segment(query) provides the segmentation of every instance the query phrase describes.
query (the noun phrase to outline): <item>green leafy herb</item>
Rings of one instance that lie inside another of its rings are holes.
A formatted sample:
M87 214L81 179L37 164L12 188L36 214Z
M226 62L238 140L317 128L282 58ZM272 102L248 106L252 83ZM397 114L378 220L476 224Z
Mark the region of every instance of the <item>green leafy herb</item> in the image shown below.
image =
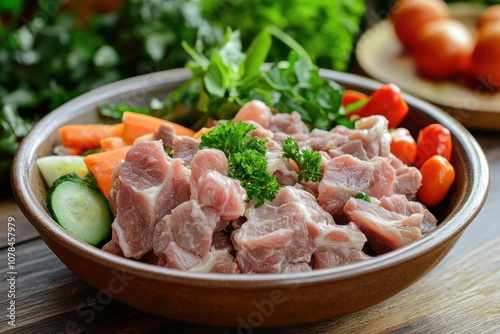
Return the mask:
M20 141L28 132L31 128L34 121L23 118L20 116L16 107L9 104L5 104L0 111L0 186L5 189L5 188L10 189L10 183L9 174L12 159L16 151Z
M309 149L304 149L300 150L297 142L292 139L292 137L287 137L283 142L283 157L293 160L297 165L299 169L298 182L300 182L303 180L307 182L309 181L318 182L322 179L323 174L321 173L322 161L321 155L317 151L313 151Z
M221 116L233 114L244 101L254 97L269 102L271 107L281 100L282 105L293 106L288 95L270 91L258 72L265 61L276 62L287 59L290 49L295 49L302 59L303 55L298 48L307 51L309 59L320 67L344 70L349 64L351 51L360 28L360 22L365 10L365 2L361 0L343 0L331 2L320 0L301 1L297 0L275 1L271 3L267 0L242 1L226 0L171 0L167 2L159 0L112 1L111 5L95 6L92 13L83 13L88 6L82 6L83 1L53 1L49 7L46 1L0 0L0 110L7 104L19 111L19 118L30 123L71 99L99 86L125 78L183 66L192 56L205 65L201 67L203 73L211 71L206 80L196 80L185 85L176 93L163 105L152 104L142 109L143 101L135 95L129 97L125 105L139 108L133 111L148 113L194 128L201 128L208 117L214 114ZM0 119L0 166L10 166L12 148L16 148L22 137L16 137L4 119ZM227 25L241 32L241 44L249 47L245 53L234 52L239 47L235 36L219 56L214 56L225 37L224 30ZM270 34L259 34L265 27L276 26L292 38L278 37L279 42L271 45L271 36L281 35L277 29ZM121 118L123 106L100 108L103 115ZM200 56L204 48L211 50L209 56ZM181 45L193 45L190 51ZM337 118L337 124L345 121L341 118ZM229 78L228 73L237 75Z
M240 1L230 0L205 0L202 15L209 17L215 16L219 20L212 20L213 24L232 27L241 31L243 44L248 45L254 36L265 27L275 26L284 31L302 46L309 54L314 63L323 68L330 68L341 71L346 70L354 43L362 27L361 21L366 8L366 1L358 0L337 0L333 1L315 0L298 0L274 1L264 0ZM272 60L286 59L288 51L284 44L280 43L273 47L269 55ZM377 11L377 13L390 12L386 7L385 11ZM395 3L392 0L388 3Z
M201 136L200 149L211 148L220 150L224 152L228 160L229 169L228 174L232 178L240 180L242 187L247 191L247 201L254 199L256 207L273 200L279 190L280 186L275 177L271 176L267 170L267 161L265 158L267 140L255 137L249 138L248 133L256 128L253 125L242 122L235 123L230 121L214 128L209 132Z
M369 195L364 193L360 193L362 192L356 194L352 197L359 199L361 199L369 203L371 203L371 199Z
M346 118L344 109L340 107L344 88L332 81L324 79L320 76L318 67L314 65L306 51L289 36L274 26L261 31L251 43L246 54L242 50L239 31L227 30L223 44L203 52L195 49L184 43L185 50L192 58L187 67L194 73L191 79L167 97L163 117L169 119L180 106L189 114L196 114L200 121L195 126L201 127L207 119L231 119L243 104L254 99L261 100L277 112L288 113L296 111L301 115L302 120L312 127L329 130L337 123L353 127ZM287 44L291 51L287 60L275 63L263 70L264 61L271 48L271 39L272 35Z

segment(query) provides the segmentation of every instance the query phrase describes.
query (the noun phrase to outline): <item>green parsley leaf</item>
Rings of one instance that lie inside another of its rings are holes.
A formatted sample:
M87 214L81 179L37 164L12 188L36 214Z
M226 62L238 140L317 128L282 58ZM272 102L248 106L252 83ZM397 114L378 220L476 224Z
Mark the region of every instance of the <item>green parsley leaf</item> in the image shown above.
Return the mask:
M360 193L355 194L353 197L359 199L361 199L369 203L371 203L371 199L369 195L360 192Z
M256 207L273 200L279 190L280 186L275 177L271 176L267 170L267 160L265 159L267 139L260 139L256 137L249 138L248 133L255 129L254 125L242 122L235 123L232 121L229 122L220 124L207 133L202 135L199 147L201 149L211 148L220 150L225 153L228 160L228 165L229 169L228 174L232 178L240 180L242 187L247 191L247 201L254 199Z
M246 189L248 200L255 198L256 202L254 206L258 207L266 202L270 202L276 195L280 188L280 186L275 177L271 176L267 171L267 161L262 154L255 150L251 149L243 152L238 152L231 155L228 160L229 170L228 175L233 178L240 180L242 187Z
M300 182L303 180L307 181L319 182L322 178L323 174L321 173L322 161L321 155L317 151L313 151L309 149L300 150L297 142L292 139L292 137L287 137L283 142L283 157L293 160L297 165L299 169L298 182Z

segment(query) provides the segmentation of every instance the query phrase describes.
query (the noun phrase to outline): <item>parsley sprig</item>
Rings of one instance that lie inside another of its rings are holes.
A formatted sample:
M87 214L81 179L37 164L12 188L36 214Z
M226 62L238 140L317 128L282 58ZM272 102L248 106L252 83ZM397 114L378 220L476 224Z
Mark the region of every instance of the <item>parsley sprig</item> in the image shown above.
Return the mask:
M280 186L275 177L271 176L267 170L267 161L265 158L267 140L255 137L249 138L248 133L256 128L253 125L242 122L236 122L230 121L226 123L222 123L207 133L202 135L199 147L202 149L209 148L218 149L224 152L228 160L228 165L229 169L228 174L231 178L238 179L247 193L247 201L255 200L255 206L257 207L274 199L279 190Z
M352 196L355 198L363 200L369 203L371 203L371 198L368 194L360 192Z
M298 182L300 182L303 180L307 182L309 181L318 182L322 179L323 174L321 173L322 161L321 155L317 151L313 151L309 149L304 149L300 150L297 142L292 139L292 137L287 137L283 142L283 157L293 160L297 165L299 169Z

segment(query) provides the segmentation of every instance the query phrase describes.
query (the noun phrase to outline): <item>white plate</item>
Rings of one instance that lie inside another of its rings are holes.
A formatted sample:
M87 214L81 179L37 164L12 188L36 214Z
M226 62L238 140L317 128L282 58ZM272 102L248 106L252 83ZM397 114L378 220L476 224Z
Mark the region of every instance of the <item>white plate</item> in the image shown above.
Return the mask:
M369 28L360 38L356 47L356 55L358 63L366 73L381 82L391 82L396 84L404 91L440 106L467 127L479 129L500 130L500 91L491 93L486 92L478 87L470 87L458 81L432 81L418 75L411 55L405 52L396 36L391 22L386 19ZM461 3L450 5L452 16L465 23L473 33L476 20L484 8L480 5Z

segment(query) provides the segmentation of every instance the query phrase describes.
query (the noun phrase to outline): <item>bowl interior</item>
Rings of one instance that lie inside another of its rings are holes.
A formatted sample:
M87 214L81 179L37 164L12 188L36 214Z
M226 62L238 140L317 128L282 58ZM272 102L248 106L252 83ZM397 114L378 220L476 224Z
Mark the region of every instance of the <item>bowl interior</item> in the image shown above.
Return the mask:
M292 286L298 282L304 286L345 279L351 277L366 275L410 261L440 246L446 253L450 246L444 247L445 243L456 239L477 214L484 203L489 186L488 165L479 145L465 128L445 113L431 105L410 96L405 96L410 108L410 112L402 125L410 130L416 138L420 129L429 124L438 122L449 128L453 138L452 163L456 171L456 180L446 199L438 206L430 209L440 221L438 229L430 234L406 246L363 263L357 263L336 268L313 271L308 273L249 275L209 274L183 272L166 268L162 268L114 256L82 242L68 234L53 221L46 207L47 189L35 163L37 158L51 154L54 146L59 143L57 130L61 125L71 123L94 123L100 120L96 107L105 102L121 102L138 106L143 105L153 97L161 98L188 78L190 74L185 70L170 70L128 79L96 89L65 104L41 120L22 142L13 163L12 178L13 191L19 206L47 243L59 257L64 258L63 251L69 251L77 255L62 260L76 273L71 264L78 255L78 261L89 262L107 268L120 268L139 277L164 284L178 284L196 288L200 287L255 290L262 288ZM377 88L380 83L353 75L324 70L321 76L333 80L349 88L369 93ZM97 288L102 288L98 279L94 280L88 278L89 283ZM122 300L140 308L142 304L134 304L123 296ZM430 270L435 263L430 263L421 273Z

